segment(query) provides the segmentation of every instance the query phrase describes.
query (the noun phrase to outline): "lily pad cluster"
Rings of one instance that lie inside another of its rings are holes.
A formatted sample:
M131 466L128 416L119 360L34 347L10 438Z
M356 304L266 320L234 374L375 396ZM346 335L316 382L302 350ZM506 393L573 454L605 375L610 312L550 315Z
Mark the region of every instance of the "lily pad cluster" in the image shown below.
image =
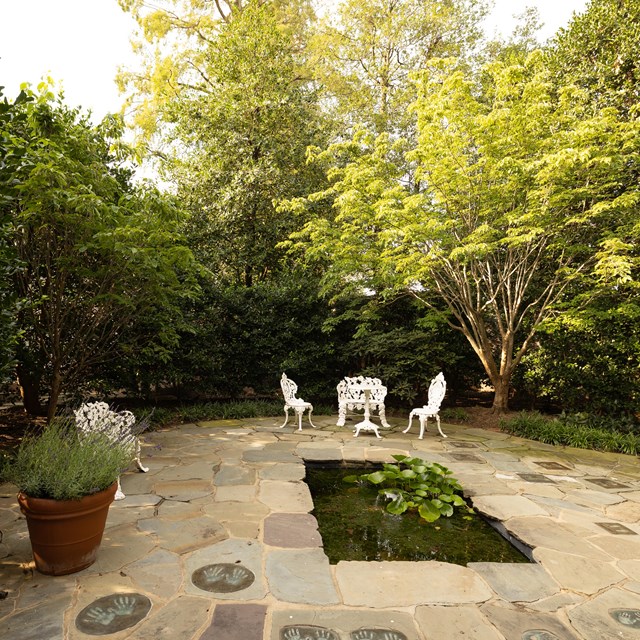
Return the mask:
M429 522L434 522L443 516L449 518L457 507L463 509L470 515L473 511L461 495L462 489L461 484L452 476L452 471L442 465L419 458L402 455L392 455L398 464L384 463L382 469L371 473L346 476L343 480L350 483L370 483L379 487L378 492L380 496L387 500L386 510L393 514L401 514L409 510L417 510L421 518Z

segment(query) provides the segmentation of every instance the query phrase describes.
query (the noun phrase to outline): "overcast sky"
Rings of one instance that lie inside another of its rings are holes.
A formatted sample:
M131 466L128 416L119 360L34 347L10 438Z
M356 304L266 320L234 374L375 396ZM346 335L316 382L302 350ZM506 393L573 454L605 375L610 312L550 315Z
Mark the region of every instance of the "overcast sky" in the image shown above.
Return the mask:
M0 0L0 85L5 86L4 95L12 98L18 94L20 83L29 82L36 86L43 76L49 75L64 88L67 104L91 109L97 122L108 111L118 111L122 102L113 79L120 65L135 67L135 60L128 41L136 23L118 7L117 0ZM546 26L540 36L549 38L558 28L567 25L574 11L582 12L588 0L495 0L495 8L486 28L490 36L496 30L506 34L511 32L514 14L522 13L526 6L536 5Z

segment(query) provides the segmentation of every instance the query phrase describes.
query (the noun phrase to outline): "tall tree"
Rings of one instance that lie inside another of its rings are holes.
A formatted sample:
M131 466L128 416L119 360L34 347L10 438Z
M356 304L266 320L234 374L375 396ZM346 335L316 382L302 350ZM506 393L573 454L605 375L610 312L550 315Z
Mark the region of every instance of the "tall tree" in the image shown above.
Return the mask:
M48 395L47 417L53 418L62 392L85 383L94 366L109 361L118 351L120 336L142 316L153 315L156 309L177 311L177 300L193 292L191 252L185 247L176 229L181 216L170 200L148 187L134 187L130 182L130 170L123 167L122 125L119 119L110 116L94 128L78 109L70 109L45 90L34 102L22 105L25 117L14 121L9 134L22 142L27 160L13 170L17 195L9 205L11 221L10 237L21 265L14 278L15 291L23 303L18 317L20 333L17 373L27 410L39 413L39 396L44 390ZM150 341L165 345L175 339L175 326L170 320Z
M251 5L224 27L209 47L206 91L195 90L172 105L170 112L174 124L173 139L177 152L166 167L178 184L179 196L192 212L188 228L192 245L201 261L223 281L248 286L259 280L271 279L279 270L284 253L276 245L287 237L299 222L276 211L274 203L282 198L303 194L318 187L321 174L305 162L306 146L325 142L323 124L313 87L299 75L295 49L290 37L279 30L277 17L269 6Z
M0 382L7 380L13 370L17 336L16 315L20 304L13 286L13 278L19 266L16 253L11 241L11 208L16 199L17 187L16 172L25 164L25 142L11 133L18 121L25 118L24 110L20 107L32 99L22 90L15 100L10 102L6 97L2 98L4 88L0 86L0 162Z
M638 56L638 44L640 40L640 0L591 0L584 12L574 17L566 28L560 29L551 44L548 59L549 66L564 84L572 83L588 92L594 109L612 106L616 108L626 117L635 117L640 96L640 62Z
M312 221L301 236L309 257L331 258L333 285L406 288L429 306L436 297L447 305L450 324L463 333L478 356L495 390L494 409L507 409L511 376L529 347L539 325L568 294L568 285L582 274L589 274L592 282L622 283L633 277L634 264L629 242L638 199L639 123L621 121L614 110L606 110L589 117L587 98L571 85L555 91L540 53L533 53L522 66L498 62L485 69L484 93L480 94L476 84L445 62L433 63L421 80L417 103L419 141L408 157L417 165L415 180L421 190L412 194L401 185L402 171L394 160L400 143L390 144L386 136L361 135L349 144L337 145L320 155L329 166L332 189L311 199L334 198L335 219ZM309 201L296 201L293 206L304 207Z
M156 3L145 0L117 0L123 10L130 13L140 27L133 41L134 51L139 55L139 66L135 69L122 69L118 75L119 86L127 95L125 109L142 140L148 143L153 137L155 146L162 140L154 136L166 122L166 109L173 101L195 90L202 93L210 93L211 57L215 42L222 29L242 13L247 6L269 6L277 15L278 30L284 31L301 47L300 39L314 15L310 0L216 0L210 3L199 0L160 0Z
M368 3L357 0L345 0L337 6L337 13L328 13L323 23L319 25L311 44L314 71L328 94L335 102L338 114L350 125L364 124L378 133L385 131L399 131L405 134L411 120L407 118L407 107L415 97L414 86L410 79L411 73L418 71L430 58L468 55L481 36L481 21L487 12L487 3L483 0L374 0Z

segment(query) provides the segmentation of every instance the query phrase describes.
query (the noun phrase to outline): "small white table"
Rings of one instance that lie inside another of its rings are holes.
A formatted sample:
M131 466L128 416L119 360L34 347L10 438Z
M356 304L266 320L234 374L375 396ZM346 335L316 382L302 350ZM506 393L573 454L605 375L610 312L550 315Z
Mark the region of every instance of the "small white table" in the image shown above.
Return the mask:
M370 431L374 431L377 438L381 438L381 437L378 431L378 426L370 420L370 397L373 387L361 385L360 388L364 394L364 420L356 424L354 437L358 436L361 430Z

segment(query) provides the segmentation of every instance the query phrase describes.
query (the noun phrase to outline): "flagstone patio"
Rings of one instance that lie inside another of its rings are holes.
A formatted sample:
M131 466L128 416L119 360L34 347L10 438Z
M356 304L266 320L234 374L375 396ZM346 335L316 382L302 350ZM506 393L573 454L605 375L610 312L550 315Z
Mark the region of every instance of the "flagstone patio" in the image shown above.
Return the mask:
M640 639L640 466L636 457L554 447L479 428L446 425L447 440L429 432L423 440L400 433L405 424L393 419L382 440L363 434L354 439L350 426L335 428L335 417L317 417L318 429L279 429L280 418L207 422L144 434L143 457L149 473L126 472L121 481L127 498L113 504L96 564L71 576L47 577L34 571L26 525L10 485L0 486L0 630L10 640L83 639L98 635L115 639L158 640L442 640L577 640ZM502 521L508 534L532 547L535 564L471 563L466 567L439 562L342 562L331 566L324 554L304 473L304 460L390 461L393 453L421 456L451 468L480 512Z

